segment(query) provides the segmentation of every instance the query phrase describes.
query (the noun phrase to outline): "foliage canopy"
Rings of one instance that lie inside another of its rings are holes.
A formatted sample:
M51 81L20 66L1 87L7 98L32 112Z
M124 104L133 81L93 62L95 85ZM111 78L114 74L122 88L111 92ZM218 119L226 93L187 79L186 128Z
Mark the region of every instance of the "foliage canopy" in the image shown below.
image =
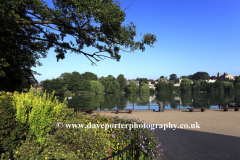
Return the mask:
M79 1L73 0L54 0L53 2L55 9L48 8L48 5L40 0L7 0L0 4L1 13L0 18L2 24L0 28L1 35L0 44L1 44L0 51L1 58L0 69L0 75L1 81L8 82L8 80L12 80L7 87L1 89L12 91L14 90L22 84L21 79L23 75L22 71L25 70L29 75L40 74L31 70L31 67L36 67L36 65L42 65L38 60L41 58L46 58L46 53L51 47L55 47L55 51L57 60L64 59L68 49L69 50L78 54L82 54L95 65L94 60L98 62L104 58L110 58L119 61L121 57L119 50L130 52L140 49L140 50L145 51L144 45L149 45L152 47L156 41L156 36L149 33L145 34L141 41L135 41L133 40L136 35L136 27L132 22L127 26L121 26L126 17L125 10L121 10L119 3L112 0L83 0ZM61 42L67 34L72 36L76 39L77 47L71 42ZM92 54L87 53L82 50L85 46L89 47L93 47L99 50L99 51ZM47 29L52 29L60 32L60 34L51 32ZM120 46L125 46L125 48L130 48L130 51L123 50ZM107 52L110 56L98 54L102 52ZM45 32L43 26L47 27ZM55 27L49 25L51 24L55 25ZM43 37L39 36L43 33ZM32 19L39 19L35 21Z

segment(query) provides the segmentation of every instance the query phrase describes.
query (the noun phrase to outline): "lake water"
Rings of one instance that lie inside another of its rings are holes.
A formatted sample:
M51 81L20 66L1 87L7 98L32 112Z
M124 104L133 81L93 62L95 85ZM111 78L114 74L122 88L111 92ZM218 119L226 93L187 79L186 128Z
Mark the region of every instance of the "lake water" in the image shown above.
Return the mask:
M189 107L199 108L198 107L204 108L215 109L222 107L221 106L225 107L234 101L239 101L239 102L236 102L236 105L240 105L240 95L239 93L201 93L179 94L176 93L172 94L161 94L155 93L157 94L127 94L93 95L75 95L67 97L58 97L59 101L63 102L64 99L68 99L68 107L76 109L87 109L102 110L125 109L133 109L133 103L135 110L145 110L149 109L158 111L159 109L157 102L162 101L165 105L165 109L186 109Z

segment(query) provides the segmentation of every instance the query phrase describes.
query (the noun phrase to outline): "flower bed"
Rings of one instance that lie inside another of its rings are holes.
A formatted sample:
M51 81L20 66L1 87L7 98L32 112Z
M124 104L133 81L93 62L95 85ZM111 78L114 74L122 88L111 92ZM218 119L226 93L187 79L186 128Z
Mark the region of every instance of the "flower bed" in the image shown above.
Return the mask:
M56 100L52 101L54 92L51 97L45 95L45 99L33 94L32 92L20 95L16 92L13 94L2 92L0 94L0 118L5 119L0 126L1 134L1 159L8 159L10 149L13 149L15 159L101 159L109 156L109 148L111 148L114 155L115 154L127 146L129 146L133 140L138 139L137 145L140 147L141 159L158 159L164 157L160 148L160 143L154 136L152 131L146 128L134 128L130 130L128 129L110 128L106 130L101 128L89 129L84 129L80 128L70 129L65 128L59 129L56 126L59 121L64 123L75 124L89 124L90 121L93 124L119 124L143 123L133 119L130 120L125 118L101 116L98 113L95 118L92 116L83 116L83 113L74 113L73 109L68 109L65 103L60 103ZM21 107L24 106L25 110Z

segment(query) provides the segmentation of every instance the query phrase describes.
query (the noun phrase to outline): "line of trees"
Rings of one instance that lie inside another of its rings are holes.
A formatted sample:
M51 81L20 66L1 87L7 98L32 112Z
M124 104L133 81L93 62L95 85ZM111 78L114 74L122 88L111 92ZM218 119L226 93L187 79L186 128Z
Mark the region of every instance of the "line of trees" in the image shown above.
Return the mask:
M159 82L159 83L155 85L156 89L157 92L162 93L174 93L172 92L181 93L198 93L202 91L203 92L240 92L240 77L236 77L234 82L232 82L227 79L223 81L217 79L215 83L209 83L200 79L198 80L193 80L193 83L191 83L191 80L187 78L183 79L179 87L174 86L174 84L170 82L170 83L163 82Z
M153 89L149 89L148 81L153 81L154 84L154 80L149 80L145 78L140 78L139 81L141 85L139 86L138 87L136 83L132 82L128 85L126 83L127 81L123 74L119 74L117 78L113 77L115 76L110 75L106 77L102 77L98 78L99 77L95 74L90 72L86 72L82 74L79 73L75 71L71 73L62 73L58 78L50 80L48 79L41 82L41 86L43 87L43 91L48 93L52 93L55 89L55 94L63 94L67 91L71 91L74 94L79 94L79 92L88 92L96 94L106 93L107 94L119 93L124 91L128 93L142 93L157 92Z
M56 94L63 94L67 91L71 91L74 94L79 94L80 91L89 92L93 93L98 94L104 93L109 94L124 92L129 93L150 93L148 92L157 93L155 92L164 93L188 93L195 92L197 93L202 91L205 92L234 92L232 91L240 92L240 83L239 79L240 77L236 77L236 81L232 82L227 79L223 81L218 80L214 83L208 83L202 80L197 78L201 77L210 78L206 72L198 72L190 76L196 78L191 81L191 80L185 76L182 76L183 79L179 87L174 86L175 81L178 80L176 74L169 75L171 79L169 83L163 82L159 82L153 86L157 87L154 89L149 87L148 81L151 81L151 84L154 84L154 80L145 78L138 78L132 81L139 81L139 86L134 82L130 82L129 86L126 83L127 81L123 74L119 74L117 78L111 75L106 77L102 77L98 78L96 74L90 72L86 72L82 74L75 72L70 73L62 73L59 77L55 79L42 81L41 84L45 91L46 89L50 94L54 89Z

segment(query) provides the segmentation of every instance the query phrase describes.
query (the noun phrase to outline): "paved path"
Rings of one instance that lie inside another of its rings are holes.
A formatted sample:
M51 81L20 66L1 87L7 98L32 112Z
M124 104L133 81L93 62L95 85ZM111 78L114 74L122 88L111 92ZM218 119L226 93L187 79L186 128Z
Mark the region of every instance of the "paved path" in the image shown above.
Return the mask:
M165 150L163 153L165 156L164 160L240 160L240 137L237 137L212 133L180 129L173 130L169 129L164 130L157 127L154 132L155 135L161 143L161 148Z

